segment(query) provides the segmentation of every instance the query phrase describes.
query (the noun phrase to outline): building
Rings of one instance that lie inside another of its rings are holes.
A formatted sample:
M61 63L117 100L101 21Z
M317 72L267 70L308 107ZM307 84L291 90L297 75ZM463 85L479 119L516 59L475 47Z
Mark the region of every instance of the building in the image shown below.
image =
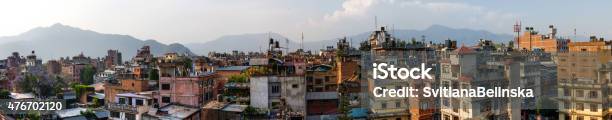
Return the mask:
M116 65L121 65L123 61L122 60L122 53L117 50L109 50L108 49L107 54L104 58L104 62L105 66L108 66L106 67L110 68Z
M211 72L197 76L171 77L162 76L159 81L159 96L155 98L160 101L159 102L162 107L171 103L194 107L201 106L210 101L215 99L216 93L215 82L217 78L217 75Z
M361 50L366 51L361 54L361 71L363 71L361 77L363 81L360 83L367 83L367 87L360 91L374 91L375 87L400 89L403 87L411 87L419 89L425 86L429 86L436 79L436 75L432 75L433 79L415 79L409 78L405 80L391 79L373 79L372 68L374 63L385 63L398 67L419 66L424 65L428 68L432 68L432 71L436 71L435 61L435 54L433 49L426 47L425 41L416 41L412 44L408 44L404 41L393 37L389 32L385 30L385 27L381 27L380 30L373 31L369 38L369 40L362 44ZM434 101L428 98L422 97L424 99L411 99L400 97L375 97L373 93L368 93L368 96L363 98L361 101L368 101L366 102L362 102L365 108L369 108L371 113L368 118L378 120L391 119L400 120L417 119L424 115L423 117L432 116L432 111L423 111L416 106L422 102L425 104L433 105ZM382 93L382 91L375 91L378 93Z
M570 42L570 40L556 36L557 32L557 30L553 25L549 25L549 33L545 35L539 34L537 31L533 30L533 27L527 27L525 32L520 36L517 42L516 42L519 48L519 50L529 50L527 51L539 50L549 52L561 52L568 51L568 45Z
M601 38L597 39L595 36L591 36L591 37L590 41L584 42L572 42L568 44L569 50L571 52L587 51L588 52L607 51L612 51L612 45L610 41L604 41L603 38Z
M116 98L115 100L117 94L126 93L137 93L147 91L149 90L148 84L148 80L125 79L124 79L120 79L122 80L114 81L106 81L105 85L104 86L105 103L115 103Z
M585 51L561 53L558 57L558 66L557 70L558 84L558 95L559 119L567 120L572 119L610 119L608 112L603 109L605 106L609 106L610 104L605 102L609 99L602 96L609 96L610 95L608 87L609 79L609 61L612 60L612 55L610 51L605 50L603 51L599 51L591 52Z
M114 98L113 97L111 101L113 101L106 104L106 109L110 111L110 116L109 118L113 120L139 120L143 119L143 115L144 115L149 112L149 110L153 108L154 102L154 101L151 96L148 96L136 93L130 93L132 92L128 93L122 93L114 95L113 94Z
M54 60L49 60L48 62L47 60L46 69L48 74L50 74L59 75L61 72L61 68L62 68L60 63L58 61Z
M307 119L322 119L329 116L333 117L339 114L338 105L339 107L338 93L337 91L339 84L337 77L337 72L335 71L333 66L327 65L315 65L306 70L305 79L306 77L306 111Z

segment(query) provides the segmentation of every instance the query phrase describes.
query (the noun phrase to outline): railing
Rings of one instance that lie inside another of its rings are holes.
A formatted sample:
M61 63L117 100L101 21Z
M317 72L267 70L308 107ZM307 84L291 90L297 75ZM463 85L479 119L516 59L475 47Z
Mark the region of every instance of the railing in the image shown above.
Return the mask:
M135 106L123 104L113 103L111 103L106 105L106 108L111 111L120 111L132 113L143 113L148 111L149 110L149 106Z

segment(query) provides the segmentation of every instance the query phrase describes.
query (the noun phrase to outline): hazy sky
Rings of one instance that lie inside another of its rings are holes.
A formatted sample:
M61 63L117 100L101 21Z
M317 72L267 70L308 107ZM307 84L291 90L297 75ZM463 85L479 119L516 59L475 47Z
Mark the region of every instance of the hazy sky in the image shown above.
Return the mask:
M562 35L572 35L575 27L578 31L578 35L586 36L593 35L600 35L606 37L612 37L612 1L540 0L501 0L497 1L489 0L448 1L434 0L285 0L42 0L38 1L24 0L1 0L0 5L0 36L9 36L18 34L39 26L49 26L58 22L64 24L105 33L126 34L141 39L155 39L164 43L180 42L185 43L210 41L224 35L276 32L295 40L299 38L300 32L304 32L306 41L325 40L372 30L374 26L374 16L377 16L379 25L393 26L397 29L424 29L433 24L438 24L456 28L482 29L497 33L503 33L512 34L512 26L517 20L521 20L524 25L532 25L539 30L544 31L549 24L555 24Z

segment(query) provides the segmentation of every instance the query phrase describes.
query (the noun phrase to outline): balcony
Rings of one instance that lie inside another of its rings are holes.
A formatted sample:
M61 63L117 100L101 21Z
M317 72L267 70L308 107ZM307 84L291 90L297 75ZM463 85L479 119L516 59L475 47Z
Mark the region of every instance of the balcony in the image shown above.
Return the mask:
M134 106L123 104L113 103L109 103L111 104L107 104L106 107L109 111L125 112L128 113L137 113L135 114L147 112L149 111L149 106Z

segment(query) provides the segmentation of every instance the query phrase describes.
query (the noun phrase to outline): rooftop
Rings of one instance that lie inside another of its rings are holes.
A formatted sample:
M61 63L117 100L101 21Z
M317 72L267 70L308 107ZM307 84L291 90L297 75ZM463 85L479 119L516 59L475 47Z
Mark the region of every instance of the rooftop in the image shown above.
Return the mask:
M217 68L217 71L242 71L247 69L251 66L224 66L226 67L221 67Z

